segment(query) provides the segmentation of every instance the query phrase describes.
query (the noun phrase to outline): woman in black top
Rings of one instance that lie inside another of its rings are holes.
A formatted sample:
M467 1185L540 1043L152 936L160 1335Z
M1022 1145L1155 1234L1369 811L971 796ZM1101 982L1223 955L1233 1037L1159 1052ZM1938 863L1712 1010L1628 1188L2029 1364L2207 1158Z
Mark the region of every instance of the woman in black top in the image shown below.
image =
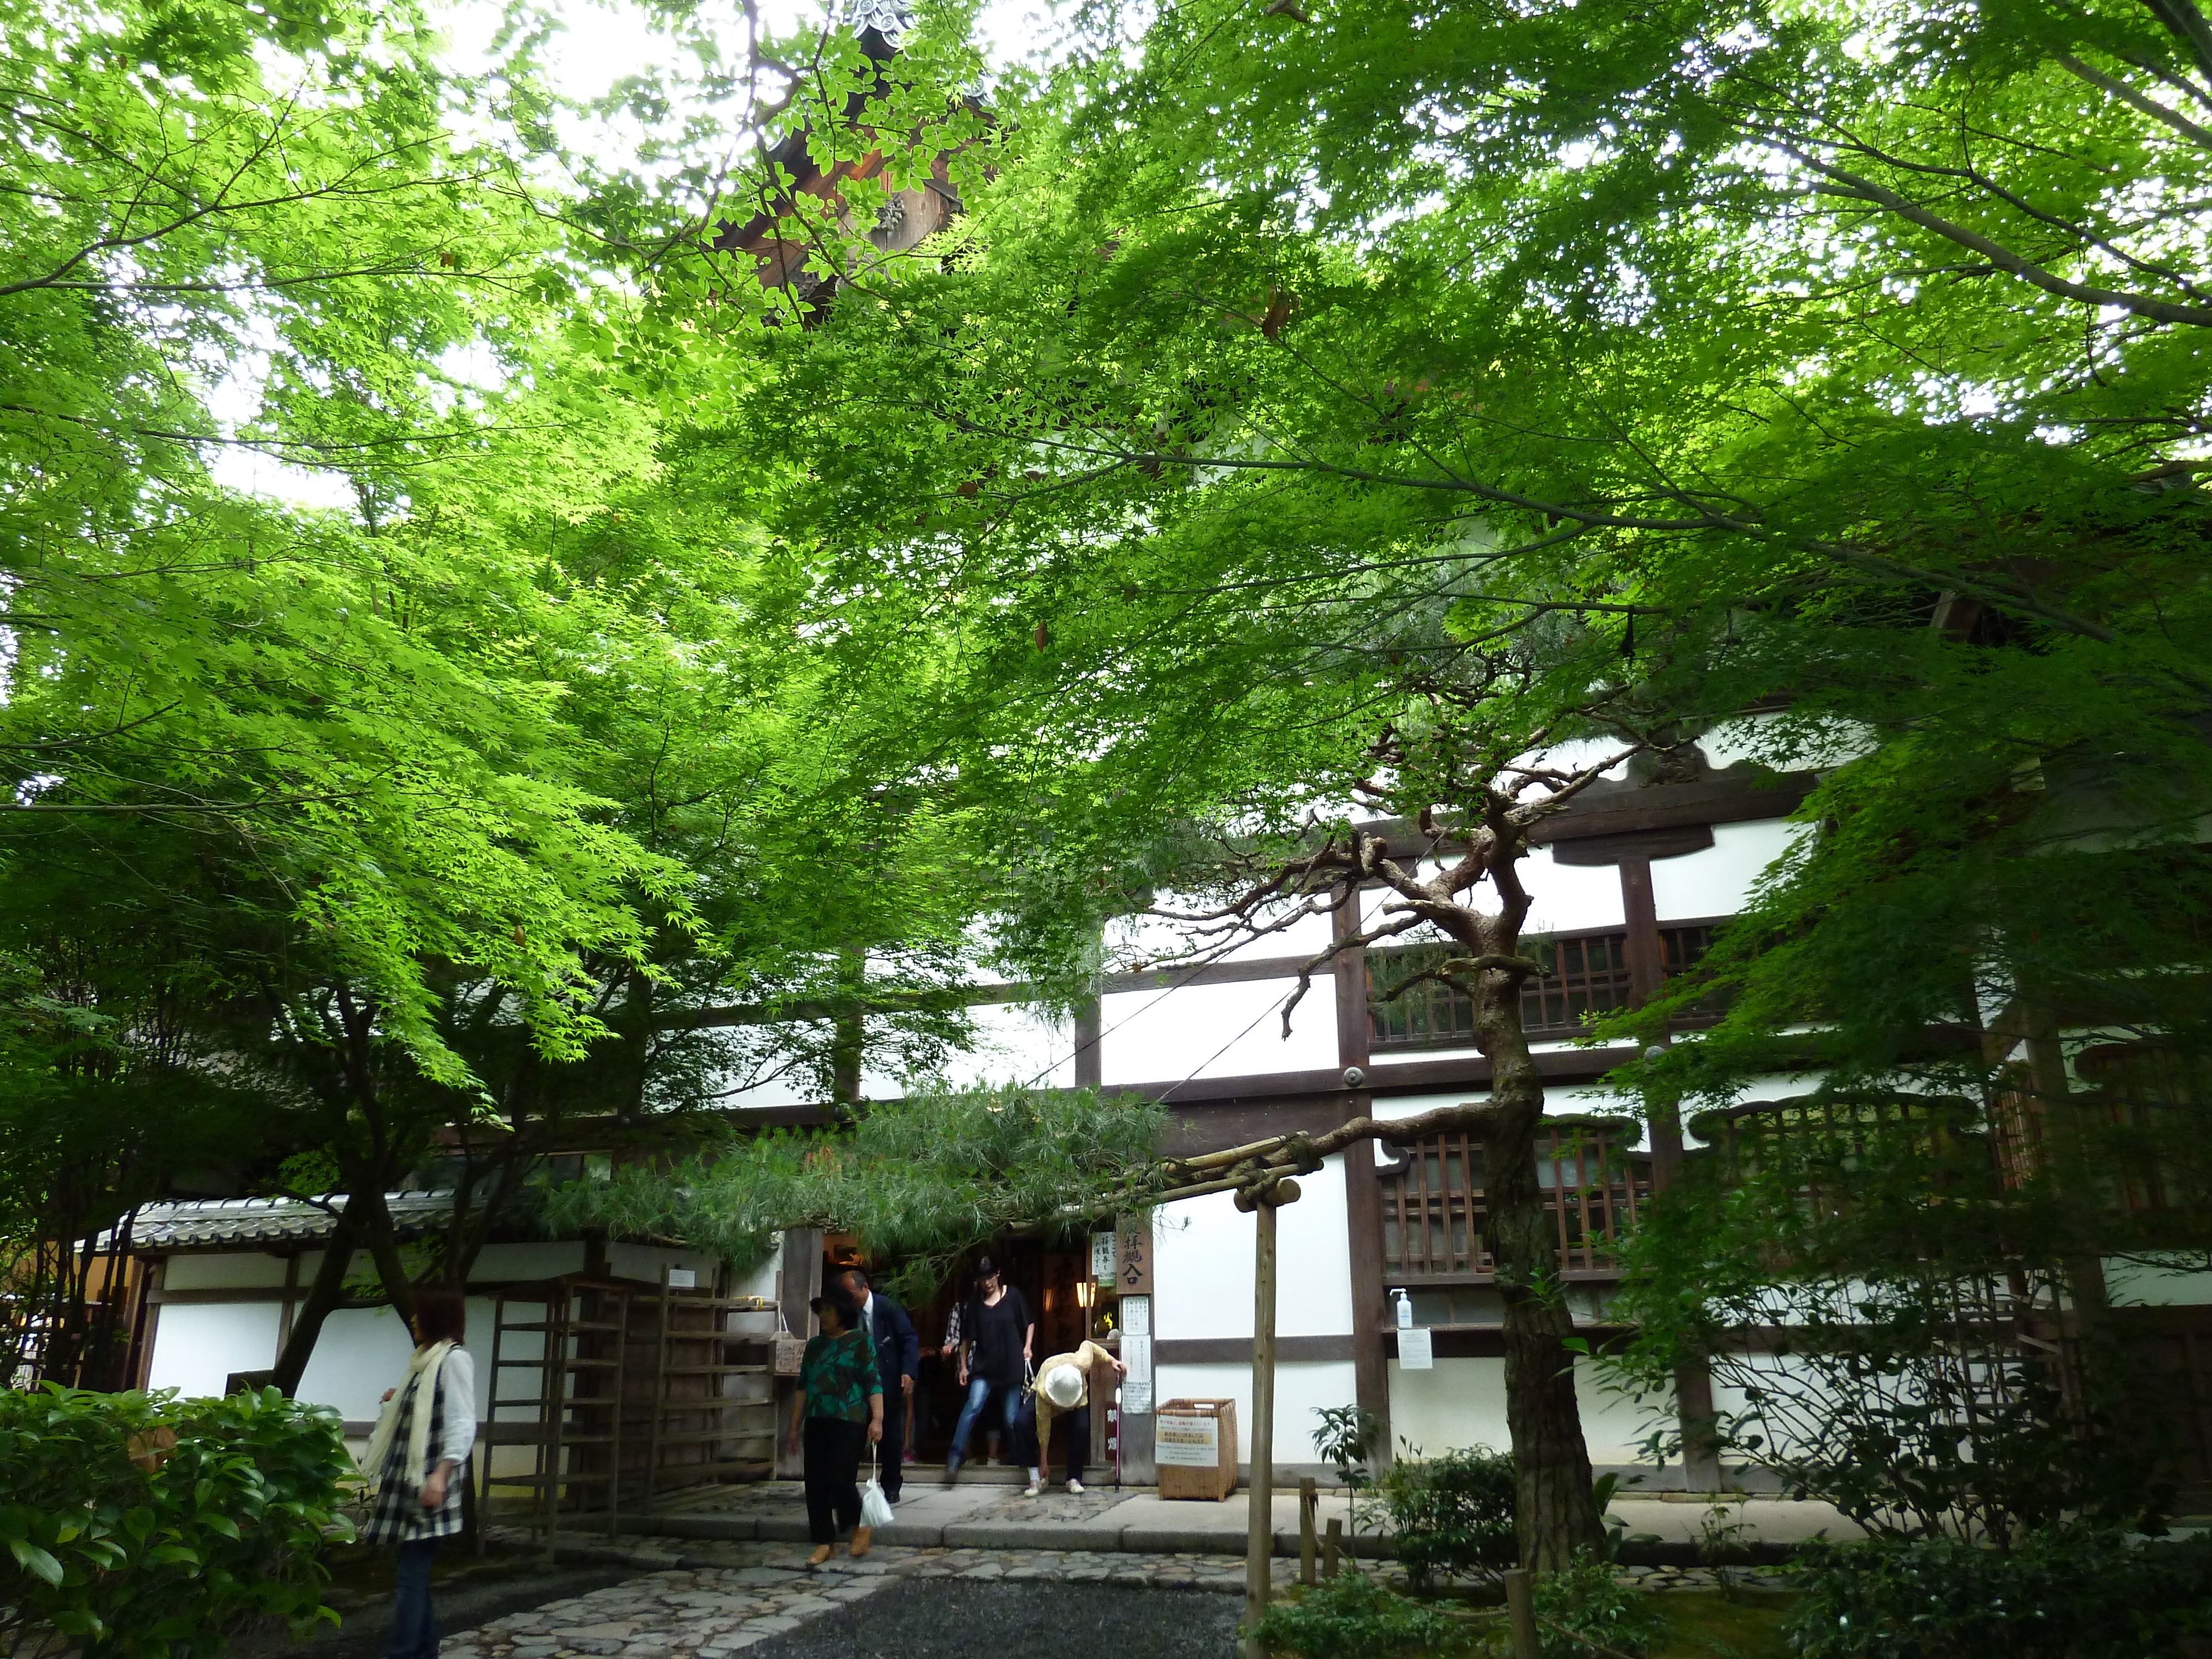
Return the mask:
M994 1263L987 1258L978 1263L975 1275L976 1294L963 1310L958 1381L969 1392L954 1434L946 1471L947 1485L952 1483L965 1457L973 1427L995 1395L1009 1449L1014 1449L1019 1406L1027 1365L1031 1357L1036 1327L1021 1292L1005 1285Z

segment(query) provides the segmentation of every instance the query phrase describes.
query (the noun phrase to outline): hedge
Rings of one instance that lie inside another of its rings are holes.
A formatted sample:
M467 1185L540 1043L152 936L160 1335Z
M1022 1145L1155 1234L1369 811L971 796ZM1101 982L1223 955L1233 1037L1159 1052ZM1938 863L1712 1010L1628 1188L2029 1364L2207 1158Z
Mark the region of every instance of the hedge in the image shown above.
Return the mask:
M0 1651L34 1657L76 1647L100 1659L217 1659L231 1634L254 1623L281 1619L296 1633L337 1617L320 1604L326 1573L319 1555L326 1540L351 1537L338 1508L353 1471L335 1413L289 1401L274 1389L221 1399L178 1399L173 1392L104 1394L50 1386L32 1393L0 1393Z

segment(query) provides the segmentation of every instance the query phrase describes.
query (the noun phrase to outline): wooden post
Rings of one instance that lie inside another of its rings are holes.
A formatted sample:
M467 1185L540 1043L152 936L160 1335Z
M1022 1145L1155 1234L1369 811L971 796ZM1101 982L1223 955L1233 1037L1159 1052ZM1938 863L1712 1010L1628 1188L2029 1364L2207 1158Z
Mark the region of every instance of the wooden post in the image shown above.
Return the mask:
M1272 1188L1254 1194L1256 1226L1252 1423L1250 1431L1246 1628L1254 1629L1265 1613L1270 1600L1273 1543L1272 1513L1273 1483L1272 1449L1277 1265L1277 1206Z
M1504 1575L1510 1626L1511 1645L1514 1659L1542 1659L1541 1646L1533 1601L1533 1574L1526 1568L1509 1569Z
M1344 1534L1342 1517L1332 1517L1327 1523L1323 1553L1322 1575L1325 1581L1334 1581L1340 1571Z
M1300 1555L1300 1583L1310 1588L1316 1583L1316 1529L1318 1500L1316 1483L1313 1477L1303 1477L1299 1483Z

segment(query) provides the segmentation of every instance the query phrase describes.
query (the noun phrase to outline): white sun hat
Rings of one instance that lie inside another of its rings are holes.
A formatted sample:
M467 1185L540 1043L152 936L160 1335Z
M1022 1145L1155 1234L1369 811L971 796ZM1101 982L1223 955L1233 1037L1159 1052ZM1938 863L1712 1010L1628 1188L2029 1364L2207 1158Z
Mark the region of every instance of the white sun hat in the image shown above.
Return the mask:
M1072 1409L1081 1402L1084 1392L1084 1379L1079 1370L1073 1365L1060 1365L1049 1370L1042 1380L1041 1386L1045 1395L1057 1409Z

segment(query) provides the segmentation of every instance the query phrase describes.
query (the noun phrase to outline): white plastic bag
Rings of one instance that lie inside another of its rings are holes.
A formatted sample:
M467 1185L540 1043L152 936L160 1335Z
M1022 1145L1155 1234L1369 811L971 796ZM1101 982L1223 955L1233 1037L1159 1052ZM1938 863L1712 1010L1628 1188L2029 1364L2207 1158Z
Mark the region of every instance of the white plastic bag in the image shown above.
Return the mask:
M872 1447L871 1478L862 1492L860 1525L872 1529L890 1525L895 1520L892 1508L881 1486L878 1476L878 1461L875 1449Z

